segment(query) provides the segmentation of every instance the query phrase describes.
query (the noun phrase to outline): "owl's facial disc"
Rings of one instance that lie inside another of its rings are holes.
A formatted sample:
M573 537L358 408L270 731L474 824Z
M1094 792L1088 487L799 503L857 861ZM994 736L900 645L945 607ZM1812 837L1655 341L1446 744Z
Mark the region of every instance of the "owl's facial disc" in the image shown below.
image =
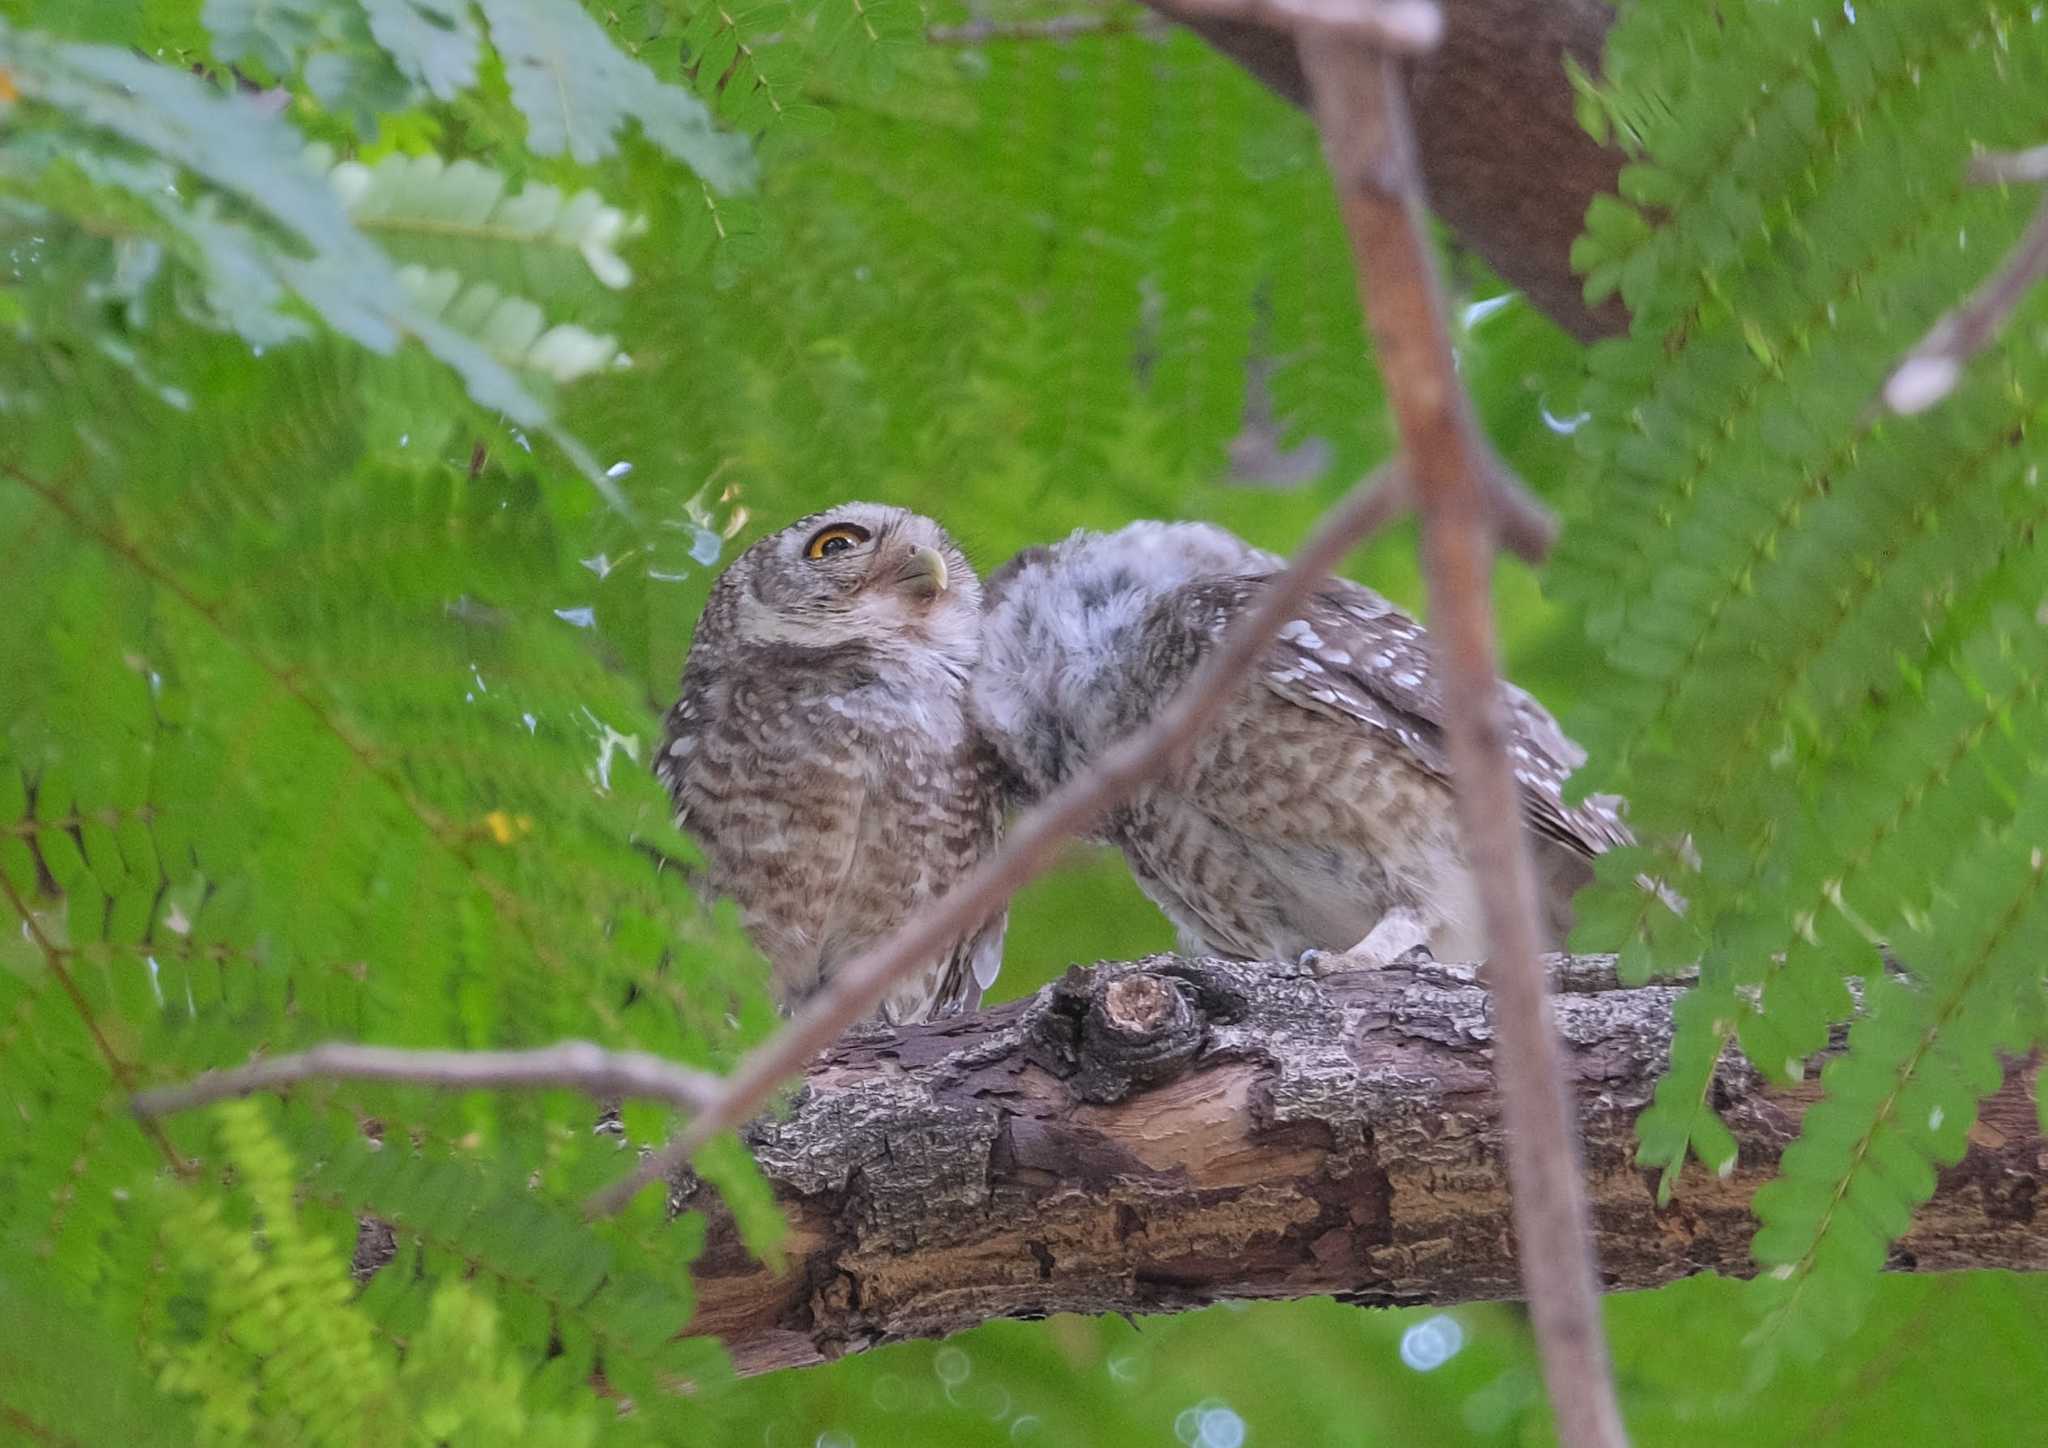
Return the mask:
M853 501L802 520L754 546L742 567L733 569L733 628L744 642L828 650L853 646L868 655L939 661L956 668L969 664L977 651L981 601L978 577L955 543L935 521L899 508Z

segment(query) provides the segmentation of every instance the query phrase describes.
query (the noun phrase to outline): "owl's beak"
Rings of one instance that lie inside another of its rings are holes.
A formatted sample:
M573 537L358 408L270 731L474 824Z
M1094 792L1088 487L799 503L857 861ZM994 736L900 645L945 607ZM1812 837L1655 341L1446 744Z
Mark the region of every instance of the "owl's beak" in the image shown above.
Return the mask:
M947 589L949 581L949 570L943 555L931 547L920 546L911 550L895 576L896 585L910 595L923 600L930 600Z

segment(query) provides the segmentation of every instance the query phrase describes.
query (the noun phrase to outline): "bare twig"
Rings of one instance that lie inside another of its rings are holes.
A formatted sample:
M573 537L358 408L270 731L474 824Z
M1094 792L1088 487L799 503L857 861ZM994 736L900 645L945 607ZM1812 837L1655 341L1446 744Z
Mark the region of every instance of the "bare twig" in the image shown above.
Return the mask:
M1158 0L1155 8L1178 19L1199 17L1258 23L1282 31L1313 27L1331 35L1341 35L1397 53L1421 54L1439 45L1445 32L1442 11L1433 0Z
M1558 527L1554 514L1524 486L1476 431L1473 440L1482 472L1481 483L1487 494L1487 519L1500 543L1526 562L1536 563L1546 558L1557 537Z
M603 1100L626 1098L658 1100L692 1111L718 1095L718 1077L688 1069L646 1052L611 1052L589 1043L572 1041L524 1051L415 1050L332 1043L295 1054L266 1059L239 1069L208 1073L189 1082L138 1094L131 1104L137 1115L149 1119L231 1098L318 1079L364 1080L423 1085L455 1090L513 1087L569 1089Z
M743 1058L718 1095L667 1145L649 1155L629 1177L591 1197L585 1208L593 1216L617 1212L642 1188L670 1174L716 1133L739 1126L761 1108L784 1079L802 1071L812 1057L878 1004L894 980L977 927L1052 863L1059 844L1082 831L1168 766L1224 704L1282 626L1358 543L1400 514L1408 490L1378 482L1397 473L1387 468L1358 484L1324 518L1288 567L1145 729L1105 751L1096 764L1019 817L999 850L945 896L917 914L886 941L849 963L778 1032Z
M982 19L954 25L930 26L924 34L928 44L968 46L1000 42L1071 39L1082 35L1155 34L1166 31L1166 21L1154 15L1123 12L1098 12L1056 16L1033 20L1004 20Z
M1974 157L1968 171L1968 179L1979 184L2016 184L2048 181L2048 144L2016 152L1986 152Z
M1557 525L1554 515L1528 491L1482 439L1474 439L1480 449L1490 523L1497 528L1501 542L1525 561L1536 563L1546 557L1557 536ZM1389 467L1384 485L1388 496L1382 500L1395 511L1394 516L1403 515L1414 506L1412 481L1405 467Z
M1576 1133L1565 1094L1561 1046L1537 953L1540 930L1534 876L1506 742L1490 597L1497 468L1479 434L1455 366L1422 208L1406 99L1392 58L1345 37L1305 29L1298 50L1353 247L1368 322L1417 493L1434 642L1444 671L1448 742L1464 839L1481 893L1491 951L1487 971L1498 1036L1496 1062L1522 1275L1560 1440L1570 1448L1625 1444L1606 1348Z
M1925 410L1945 399L1959 383L1966 363L1993 342L2007 319L2037 282L2048 275L2048 197L2044 200L2011 253L1962 305L1944 315L1894 369L1883 386L1882 400L1893 412L1908 416Z
M74 980L65 951L48 934L32 911L29 902L6 876L0 874L0 894L18 917L22 932L40 952L52 977L56 980L87 1029L109 1073L124 1090L132 1093L137 1085L134 1067L117 1051L102 1028L99 1018ZM190 1164L183 1159L158 1125L145 1120L142 1129L173 1169L182 1174L190 1172Z

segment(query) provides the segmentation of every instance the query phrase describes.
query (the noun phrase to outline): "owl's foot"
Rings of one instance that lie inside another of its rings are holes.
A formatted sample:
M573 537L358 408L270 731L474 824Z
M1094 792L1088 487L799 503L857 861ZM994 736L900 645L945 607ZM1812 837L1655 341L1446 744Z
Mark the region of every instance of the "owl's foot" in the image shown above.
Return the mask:
M1298 959L1298 965L1319 978L1341 971L1429 963L1436 959L1428 943L1429 932L1420 915L1406 907L1397 907L1385 914L1366 937L1344 952L1306 951Z
M1363 940L1346 952L1344 957L1352 967L1379 967L1429 962L1435 959L1429 945L1429 930L1421 917L1412 909L1401 905L1388 911Z

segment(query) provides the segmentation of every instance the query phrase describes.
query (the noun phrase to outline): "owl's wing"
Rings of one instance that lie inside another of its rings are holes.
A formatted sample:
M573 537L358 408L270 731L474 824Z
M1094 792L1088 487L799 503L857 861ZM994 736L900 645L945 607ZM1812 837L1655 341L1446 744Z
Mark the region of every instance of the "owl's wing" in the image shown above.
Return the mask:
M945 843L951 857L947 889L954 885L999 846L1005 806L1002 766L994 750L984 741L977 741L959 760L954 818ZM977 1010L982 994L995 984L1000 968L1008 917L1005 909L955 945L942 990L941 1010Z
M686 678L681 698L669 709L664 719L664 731L654 762L654 773L669 795L674 805L679 827L690 805L685 796L689 766L701 740L704 724L701 706L696 696L691 693Z
M1330 579L1295 618L1283 626L1260 666L1259 681L1273 694L1293 705L1349 721L1398 743L1418 766L1447 781L1451 775L1444 738L1445 708L1426 631L1382 596L1347 579ZM1529 826L1587 856L1632 840L1613 796L1594 796L1573 807L1563 803L1563 783L1585 759L1544 707L1521 689L1503 682L1509 725L1508 745ZM1259 598L1274 575L1260 574L1185 584L1174 602L1184 624L1216 636Z

